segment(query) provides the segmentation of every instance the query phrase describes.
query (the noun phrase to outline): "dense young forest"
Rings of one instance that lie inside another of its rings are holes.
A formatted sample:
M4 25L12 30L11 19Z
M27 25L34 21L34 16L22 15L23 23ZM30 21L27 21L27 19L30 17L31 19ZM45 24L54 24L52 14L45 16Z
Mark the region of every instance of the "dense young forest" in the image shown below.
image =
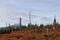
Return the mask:
M23 25L19 26L12 26L10 25L7 27L0 28L0 34L12 33L10 32L14 31L25 30L33 30L31 29L36 30L34 29L42 30L46 28L51 29L53 29L53 25L51 24L43 25L42 23L39 27L36 23L35 25L30 24L32 25L28 24L27 26ZM59 28L60 26L60 24L57 23L55 28Z

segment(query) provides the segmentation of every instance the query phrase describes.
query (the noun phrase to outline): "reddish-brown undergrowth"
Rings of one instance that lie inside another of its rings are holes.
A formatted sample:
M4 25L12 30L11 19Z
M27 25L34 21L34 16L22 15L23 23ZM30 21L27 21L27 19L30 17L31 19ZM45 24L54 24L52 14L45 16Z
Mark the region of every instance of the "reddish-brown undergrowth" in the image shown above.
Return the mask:
M9 34L0 34L0 40L45 40L47 37L45 37L45 30L28 30L24 31L16 31L12 32ZM48 40L60 40L60 30L58 29L52 30L54 29L49 29L48 31Z

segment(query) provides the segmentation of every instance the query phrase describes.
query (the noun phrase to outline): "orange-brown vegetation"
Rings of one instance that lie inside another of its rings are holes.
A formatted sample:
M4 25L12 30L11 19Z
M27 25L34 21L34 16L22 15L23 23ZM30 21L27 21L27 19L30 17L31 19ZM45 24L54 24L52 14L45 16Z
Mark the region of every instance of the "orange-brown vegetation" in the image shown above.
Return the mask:
M0 40L45 40L46 39L45 34L45 30L28 30L24 31L16 31L12 32L9 34L0 34ZM60 29L56 28L58 29L52 30L54 29L49 29L48 32L48 40L60 40Z

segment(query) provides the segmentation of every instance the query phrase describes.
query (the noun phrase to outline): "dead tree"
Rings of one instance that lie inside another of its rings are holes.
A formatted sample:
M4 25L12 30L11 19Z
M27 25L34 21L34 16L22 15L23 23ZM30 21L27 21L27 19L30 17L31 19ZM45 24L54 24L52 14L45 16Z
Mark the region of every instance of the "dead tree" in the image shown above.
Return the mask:
M47 27L45 30L45 40L49 40L48 29Z

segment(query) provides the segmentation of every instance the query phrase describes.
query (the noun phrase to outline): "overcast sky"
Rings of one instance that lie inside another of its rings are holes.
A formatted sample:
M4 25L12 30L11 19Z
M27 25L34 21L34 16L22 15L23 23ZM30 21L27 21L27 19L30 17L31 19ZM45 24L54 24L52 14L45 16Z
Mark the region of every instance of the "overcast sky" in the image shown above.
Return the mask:
M51 23L52 24L54 17L55 15L58 23L59 22L60 24L60 0L0 0L0 27L5 26L6 26L6 21L7 23L8 24L12 24L10 25L19 23L19 17L23 18L22 19L22 24L25 25L29 23L29 12L31 9L31 13L32 17L31 15L32 23L33 24L39 24L37 25L42 24L47 24Z

